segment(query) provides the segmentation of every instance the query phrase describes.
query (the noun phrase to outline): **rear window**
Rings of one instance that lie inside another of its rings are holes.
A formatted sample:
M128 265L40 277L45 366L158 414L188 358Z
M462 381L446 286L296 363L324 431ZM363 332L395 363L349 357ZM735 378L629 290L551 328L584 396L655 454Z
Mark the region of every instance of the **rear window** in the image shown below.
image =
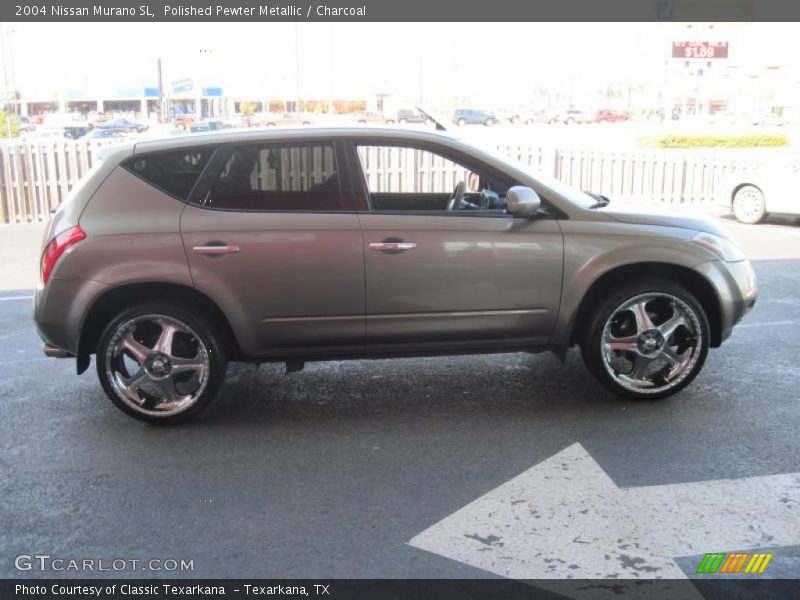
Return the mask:
M205 146L197 148L184 148L177 150L152 153L132 156L122 166L152 185L182 200L187 200L190 192L197 181L213 151L215 147Z

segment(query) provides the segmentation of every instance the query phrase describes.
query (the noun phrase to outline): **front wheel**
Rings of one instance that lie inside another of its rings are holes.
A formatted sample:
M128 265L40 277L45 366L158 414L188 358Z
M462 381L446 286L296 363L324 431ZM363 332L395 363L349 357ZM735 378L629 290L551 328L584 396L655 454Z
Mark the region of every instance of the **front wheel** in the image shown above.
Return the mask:
M611 391L626 397L637 399L660 399L675 393L689 384L700 371L706 358L710 341L710 329L707 317L702 307L692 294L681 286L670 281L656 279L627 286L609 295L590 316L581 343L583 358L590 372Z
M101 336L97 351L97 372L104 390L113 403L126 414L143 421L161 424L173 424L187 420L199 413L211 402L224 378L226 367L226 361L218 335L193 311L166 303L152 302L138 305L122 312L109 323Z

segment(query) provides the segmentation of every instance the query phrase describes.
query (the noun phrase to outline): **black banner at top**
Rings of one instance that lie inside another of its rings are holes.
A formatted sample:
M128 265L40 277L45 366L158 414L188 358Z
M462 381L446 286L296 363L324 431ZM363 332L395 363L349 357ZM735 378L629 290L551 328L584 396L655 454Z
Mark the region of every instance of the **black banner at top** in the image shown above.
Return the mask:
M262 22L278 21L363 22L450 22L587 21L606 22L629 21L708 21L715 22L800 21L800 3L789 0L412 0L100 0L12 0L0 4L0 21L52 22L99 21L134 22Z

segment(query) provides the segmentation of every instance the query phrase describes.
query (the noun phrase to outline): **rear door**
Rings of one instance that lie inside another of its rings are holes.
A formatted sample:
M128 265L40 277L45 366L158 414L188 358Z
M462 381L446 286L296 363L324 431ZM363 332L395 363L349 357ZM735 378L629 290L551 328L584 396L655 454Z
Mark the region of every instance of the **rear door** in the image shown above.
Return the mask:
M311 352L334 352L337 346L363 345L365 301L362 235L350 197L342 193L338 155L334 141L322 139L309 142L273 141L238 143L220 149L181 217L181 231L195 286L218 303L231 321L246 354L264 356Z

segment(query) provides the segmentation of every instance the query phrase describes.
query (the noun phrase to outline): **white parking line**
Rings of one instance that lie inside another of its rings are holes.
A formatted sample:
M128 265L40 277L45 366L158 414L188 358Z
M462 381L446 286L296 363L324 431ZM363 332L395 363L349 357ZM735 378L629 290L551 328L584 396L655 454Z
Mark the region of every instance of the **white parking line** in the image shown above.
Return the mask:
M33 294L28 296L22 296L4 297L0 297L0 301L4 301L23 300L28 300L33 298Z
M737 328L756 327L764 326L765 327L770 326L774 326L795 325L800 324L800 321L794 320L783 320L785 321L762 322L748 323L744 323L737 326Z

